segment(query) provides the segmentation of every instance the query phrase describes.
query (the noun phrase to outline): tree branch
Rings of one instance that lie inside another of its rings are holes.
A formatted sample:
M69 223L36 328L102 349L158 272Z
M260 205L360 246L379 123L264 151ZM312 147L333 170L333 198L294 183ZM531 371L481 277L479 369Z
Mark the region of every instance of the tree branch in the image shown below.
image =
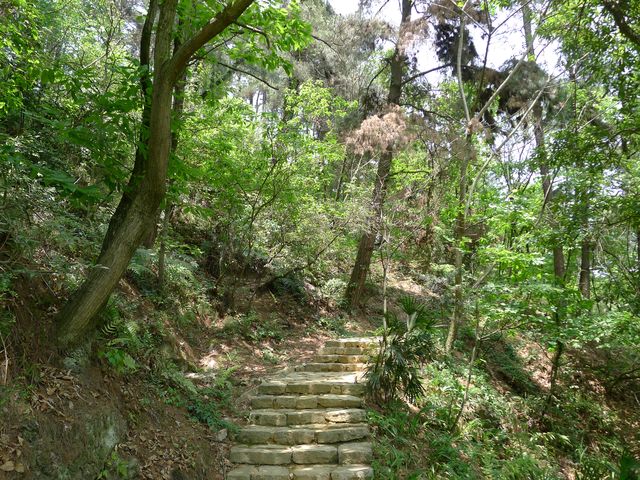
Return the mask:
M404 85L420 77L436 71L455 66L456 65L452 63L448 63L422 72L419 72L405 79L402 83Z
M248 71L239 68L235 66L229 65L218 60L216 62L220 65L242 74L247 75L263 83L270 88L277 91L279 90L279 88L271 84L264 79Z
M172 84L178 79L192 56L209 41L225 30L230 25L236 21L242 14L255 0L236 0L235 2L227 6L209 23L203 27L192 37L188 40L178 49L167 63L163 66Z
M602 0L602 4L605 10L610 13L621 34L634 44L636 49L640 50L640 33L636 32L628 22L620 5L613 1L609 0Z
M268 48L271 49L271 43L269 38L267 34L263 31L259 29L239 22L235 21L233 23L245 29L258 34L264 37L266 41Z

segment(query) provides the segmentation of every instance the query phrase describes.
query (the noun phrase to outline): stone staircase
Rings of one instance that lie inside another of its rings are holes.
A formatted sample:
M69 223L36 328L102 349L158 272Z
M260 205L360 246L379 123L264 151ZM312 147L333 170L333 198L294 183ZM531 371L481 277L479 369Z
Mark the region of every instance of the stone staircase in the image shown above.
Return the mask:
M225 478L232 480L356 480L373 478L371 466L372 452L365 412L362 408L364 386L361 382L368 352L378 343L374 338L347 338L328 341L311 362L295 367L294 372L285 373L267 380L258 387L258 394L251 399L250 424L239 431L235 437L236 445L231 448L230 460L237 465Z

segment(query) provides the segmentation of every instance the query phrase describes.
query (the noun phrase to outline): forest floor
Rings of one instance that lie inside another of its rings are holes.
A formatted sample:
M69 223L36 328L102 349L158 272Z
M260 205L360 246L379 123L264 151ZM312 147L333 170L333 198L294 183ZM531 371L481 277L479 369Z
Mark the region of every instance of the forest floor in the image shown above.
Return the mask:
M128 313L141 326L132 334L127 323L114 322L113 331L104 332L109 348L76 353L62 360L44 350L35 362L25 363L3 389L0 399L0 478L62 478L223 479L228 467L229 432L243 422L249 396L266 376L309 358L328 337L368 335L378 326L383 302L380 291L372 287L367 309L348 316L333 303L310 289L304 298L267 291L255 297L248 313L232 315L154 316L153 305L143 299L135 284L125 280L118 296L137 307ZM608 392L594 367L606 360L594 353L587 360L570 350L562 369L557 402L544 419L534 417L549 388L550 353L532 337L502 338L483 344L480 366L474 368L468 402L457 430L448 429L448 421L459 405L467 373L471 338L463 336L457 356L447 362L439 355L425 367L426 396L423 408L407 405L385 411L375 408L369 412L375 435L376 466L379 478L537 478L596 479L618 453L621 438L628 450L640 455L640 404L635 383L632 388ZM394 272L390 279L389 292L392 308L399 295L409 294L427 300L437 294L426 290L415 280Z

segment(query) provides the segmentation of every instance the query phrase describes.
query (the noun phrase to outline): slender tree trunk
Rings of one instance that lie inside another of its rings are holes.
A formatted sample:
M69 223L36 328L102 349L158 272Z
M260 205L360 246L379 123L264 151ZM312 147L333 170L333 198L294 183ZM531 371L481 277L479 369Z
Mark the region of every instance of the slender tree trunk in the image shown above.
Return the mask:
M364 232L360 240L355 262L347 288L346 295L351 307L355 307L359 304L364 292L365 284L374 250L375 240L381 218L387 186L388 177L392 162L392 151L386 151L379 161L372 203L372 213L369 222L370 225L368 230Z
M588 239L583 239L581 246L581 263L579 281L579 288L583 298L588 299L590 298L591 288L591 247Z
M534 135L536 146L540 160L539 169L542 180L543 200L543 208L549 207L549 221L552 227L557 227L553 210L554 194L551 174L546 157L542 105L538 102L532 109L534 124ZM554 394L557 378L561 363L561 357L564 350L564 343L557 338L551 367L549 391L541 415L541 419L545 416ZM565 263L563 248L560 239L554 239L552 246L554 282L558 288L564 287ZM528 52L529 61L535 61L533 39L531 25L531 11L528 2L523 0L523 20L525 35L525 40ZM566 303L563 298L559 298L555 306L554 321L558 334L562 327L565 315Z
M171 206L167 205L164 210L162 221L162 228L160 234L160 246L158 256L158 285L161 291L164 289L166 274L166 242L167 232L172 210Z
M166 243L167 231L171 215L173 208L169 202L164 207L163 213L161 235L161 241L158 256L158 285L160 289L164 289L165 277ZM173 118L174 124L181 121L184 108L184 102L187 74L186 70L174 87L173 104ZM175 124L171 134L171 155L175 155L179 139L179 129ZM179 36L179 32L174 41L174 54L180 48L181 44ZM158 221L156 221L152 230L153 233L152 246L157 235L158 229ZM179 28L183 22L178 22Z
M107 232L103 240L102 249L103 254L114 238L116 230L124 220L127 211L133 201L135 193L146 171L147 159L147 148L149 137L151 109L151 88L152 84L150 58L151 60L151 47L152 33L158 8L158 0L150 0L148 11L141 33L139 61L142 71L140 82L141 95L143 99L143 108L133 169L127 185L123 191L123 195L114 214L111 219ZM144 245L149 249L153 244L151 237L155 238L154 229L150 229L143 240Z
M393 157L393 151L390 146L382 154L378 164L372 200L371 214L369 218L369 228L363 234L360 240L355 262L345 294L346 299L352 308L359 305L363 296L366 279L369 271L375 243L376 236L383 211L384 204ZM402 0L402 13L398 39L390 65L390 81L387 101L387 105L399 105L402 93L402 83L403 71L407 60L402 43L402 38L411 17L412 0Z
M58 322L58 343L64 349L79 343L92 327L93 320L104 305L123 274L144 236L153 225L166 190L167 166L171 148L171 126L172 94L174 86L183 73L188 62L195 52L211 39L220 33L243 13L254 0L238 0L224 9L210 22L203 27L171 56L171 48L173 40L177 6L177 0L162 0L155 41L153 86L149 114L149 131L144 172L136 184L136 188L123 197L119 206L110 223L100 256L84 283L72 296L60 312Z
M636 227L635 235L636 237L636 285L635 289L636 293L635 298L635 305L633 310L636 315L640 314L640 225Z
M463 259L464 253L463 244L466 228L466 217L465 208L467 200L468 180L468 168L475 155L475 148L470 133L465 139L463 148L458 189L458 206L459 210L456 219L454 231L454 266L455 270L454 289L454 313L450 323L445 344L445 353L448 354L452 351L454 342L457 337L458 329L462 325L464 316L464 292L463 286L464 266Z
M591 239L588 233L589 225L589 195L588 191L583 191L581 195L582 213L582 227L584 236L581 243L580 268L578 284L579 290L584 299L589 299L591 295Z
M636 269L638 273L640 280L640 226L638 226L635 233L636 237Z

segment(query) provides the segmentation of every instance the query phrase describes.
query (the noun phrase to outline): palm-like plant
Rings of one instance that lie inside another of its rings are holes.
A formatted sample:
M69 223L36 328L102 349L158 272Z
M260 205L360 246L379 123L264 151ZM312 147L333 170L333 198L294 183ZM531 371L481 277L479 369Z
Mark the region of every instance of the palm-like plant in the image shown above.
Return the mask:
M381 342L378 353L373 359L366 371L367 385L367 393L375 401L379 403L387 403L395 399L404 398L414 403L424 392L420 375L420 368L430 357L433 350L432 334L435 322L427 315L426 306L407 296L401 298L399 302L405 318L401 319L393 313L389 313L385 316Z

